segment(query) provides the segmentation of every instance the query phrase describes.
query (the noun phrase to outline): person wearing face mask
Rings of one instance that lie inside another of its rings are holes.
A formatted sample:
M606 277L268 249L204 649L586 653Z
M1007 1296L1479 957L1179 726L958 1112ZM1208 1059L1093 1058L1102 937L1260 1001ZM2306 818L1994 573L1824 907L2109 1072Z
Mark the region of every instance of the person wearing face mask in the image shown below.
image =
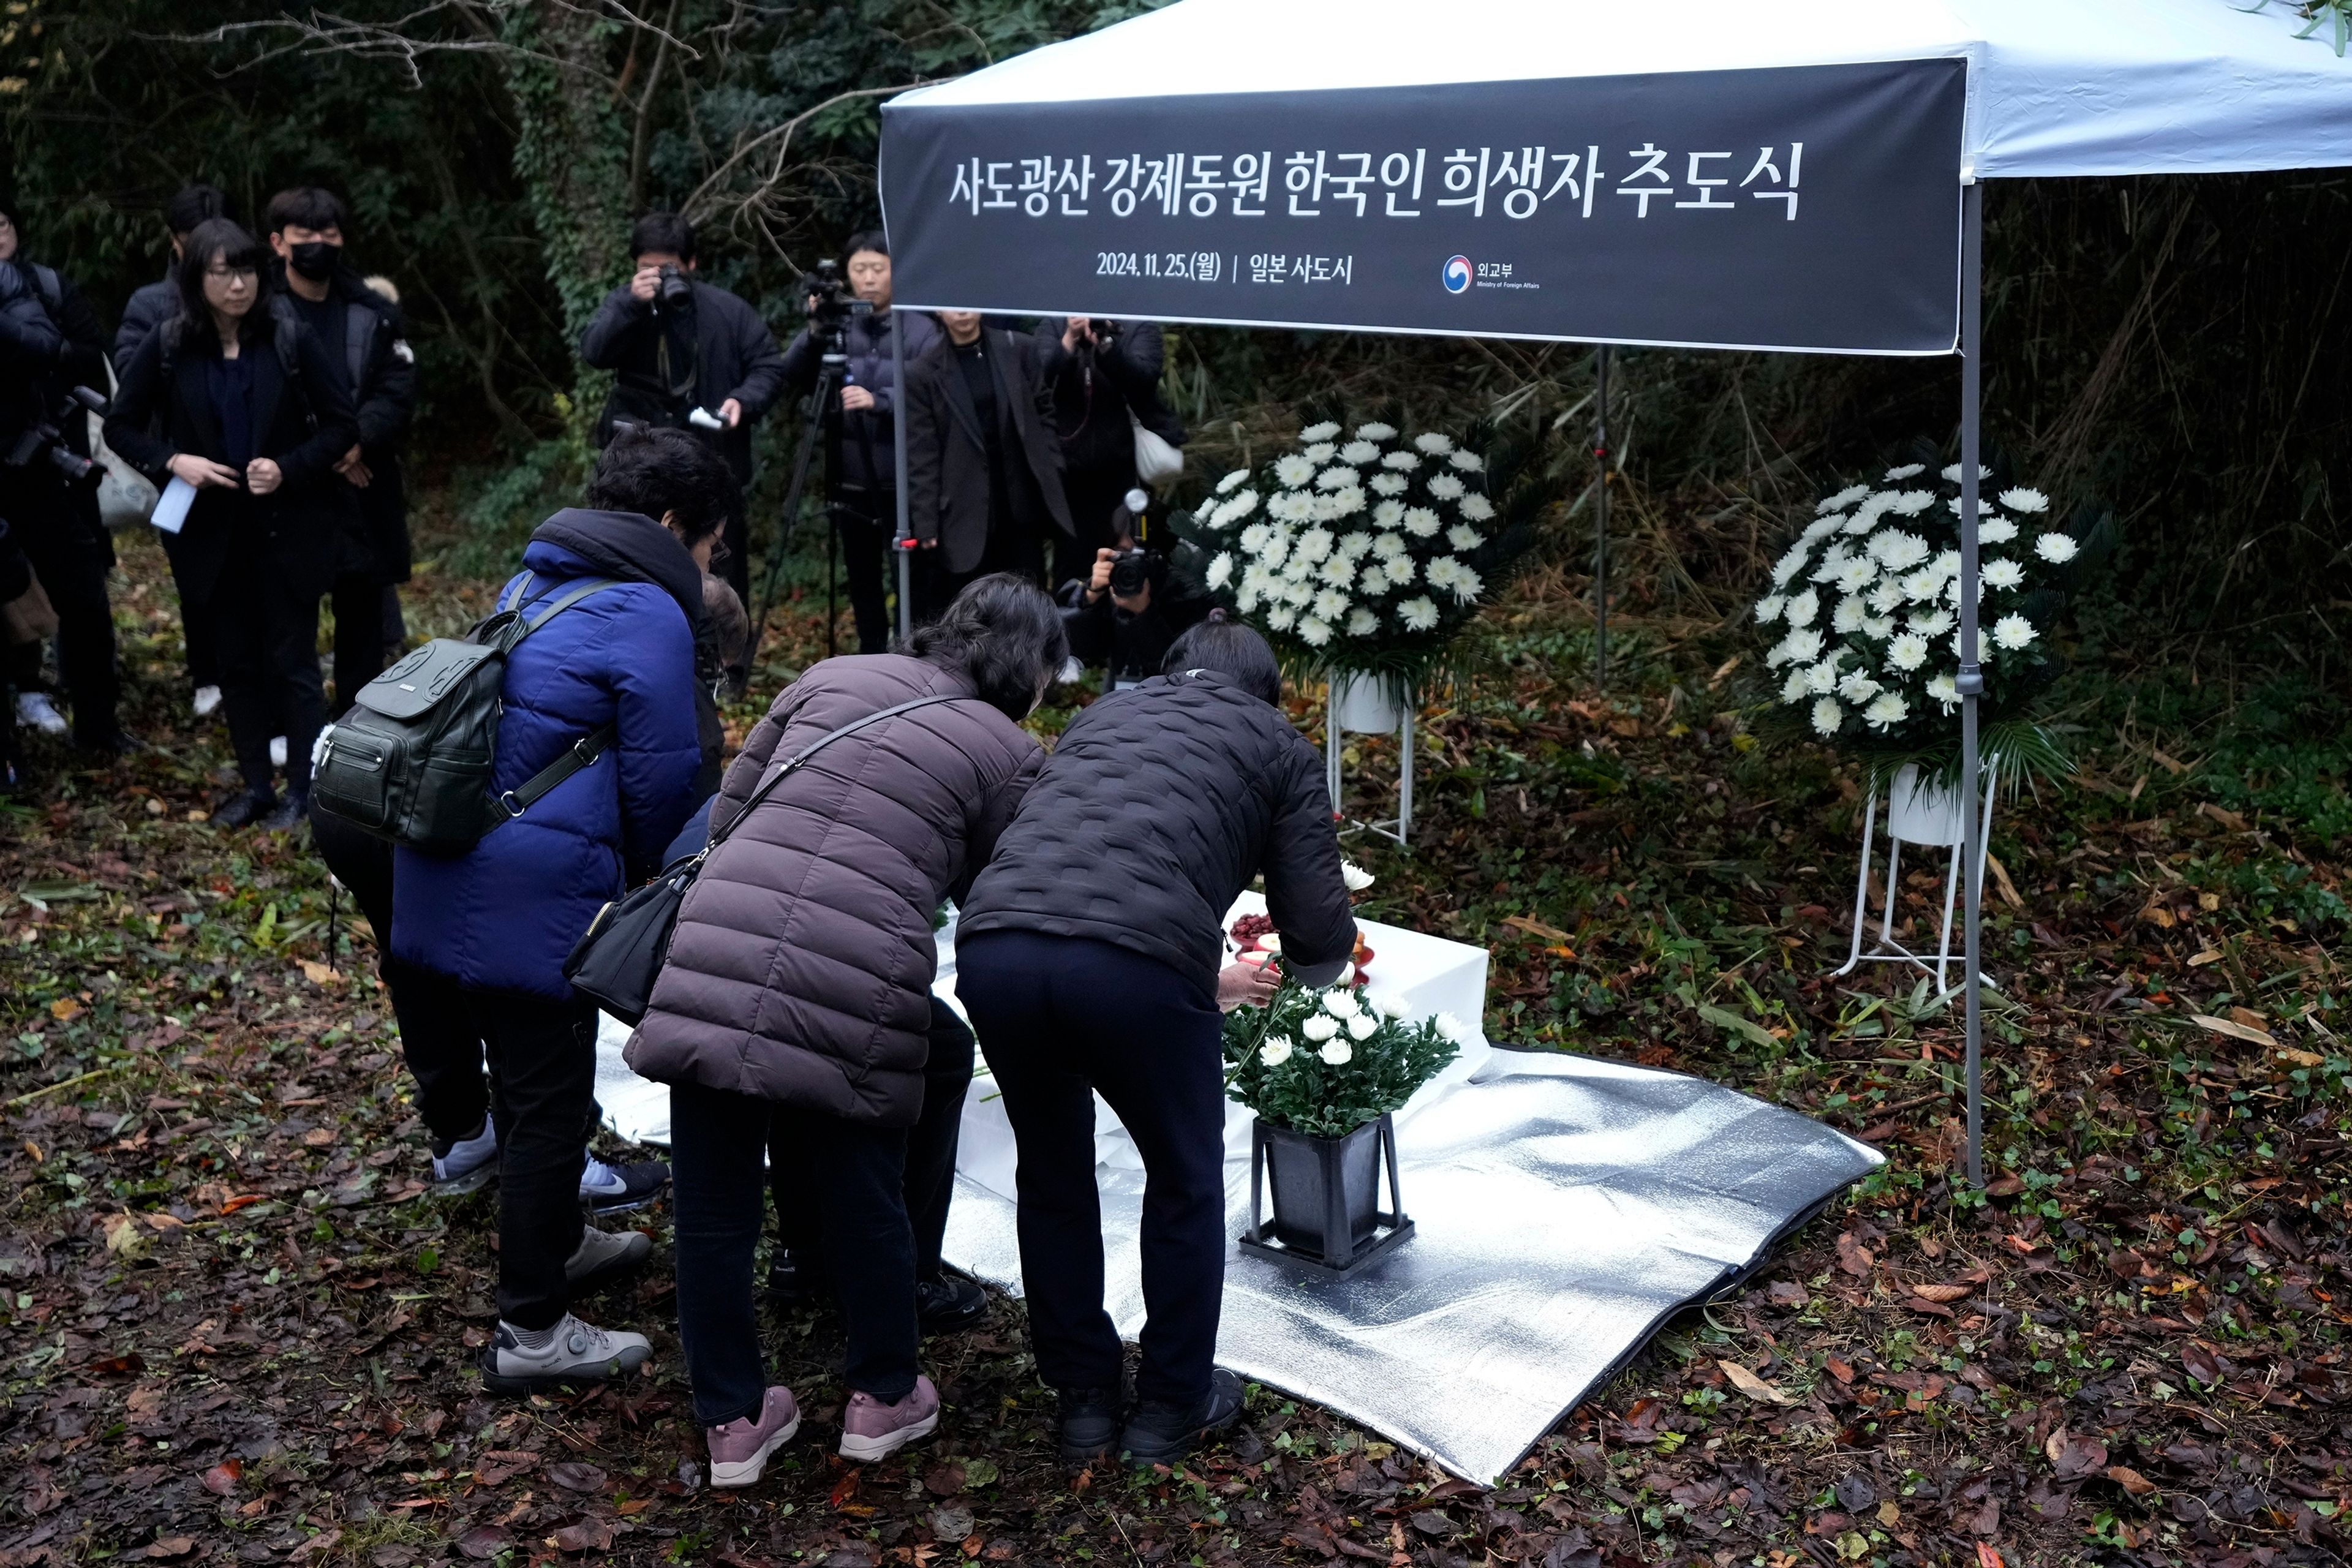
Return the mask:
M195 490L180 530L165 534L164 544L182 597L205 604L215 614L225 709L245 788L214 814L216 825L287 830L306 818L312 744L325 715L316 650L319 600L330 587L351 501L332 466L357 440L358 420L327 347L271 287L268 249L228 219L211 219L192 233L179 267L181 312L135 351L105 426L110 447L162 489L176 479ZM276 795L271 738L286 739L286 799Z
M891 631L886 605L887 558L897 521L896 423L898 394L892 360L892 333L903 331L902 357L910 363L929 351L940 336L937 321L924 312L892 313L891 266L887 238L878 228L852 235L845 248L844 272L856 299L871 305L871 312L853 315L843 330L847 363L835 410L816 412L837 426L827 443L827 496L840 544L844 574L862 654L886 652ZM814 386L820 368L823 343L803 328L783 353L786 384L803 395Z
M969 1080L945 1085L931 1074L936 909L968 888L1038 770L1042 751L1021 727L1066 657L1059 614L1039 586L1008 574L975 581L901 653L825 658L785 689L745 742L712 815L715 845L680 909L664 967L625 1057L635 1072L671 1086L677 1307L696 1416L707 1432L715 1486L747 1486L800 1423L793 1391L765 1381L752 1280L772 1129L809 1152L812 1176L794 1198L815 1212L849 1337L840 1454L872 1462L937 1429L940 1394L918 1366L917 1246L905 1194L909 1128Z
M116 754L134 743L116 722L120 689L107 578L115 556L92 488L69 484L54 466L38 460L22 468L0 468L0 483L22 547L57 614L58 665L72 715L70 727L75 744L88 751ZM0 264L14 269L65 338L61 356L29 378L43 419L57 422L68 449L86 459L91 453L87 416L79 408L59 420L59 404L77 386L107 391L106 336L94 310L68 278L27 255L16 210L0 204ZM64 733L69 726L40 683L41 645L34 641L6 651L17 693L16 721L53 733Z
M297 314L320 337L356 412L360 437L334 462L335 476L354 492L351 515L357 525L343 542L332 586L334 715L348 708L361 688L383 669L387 649L386 625L397 616L397 584L409 580L411 554L400 454L418 395L414 360L397 305L366 283L344 258L346 211L335 195L316 186L279 191L266 211L277 281Z

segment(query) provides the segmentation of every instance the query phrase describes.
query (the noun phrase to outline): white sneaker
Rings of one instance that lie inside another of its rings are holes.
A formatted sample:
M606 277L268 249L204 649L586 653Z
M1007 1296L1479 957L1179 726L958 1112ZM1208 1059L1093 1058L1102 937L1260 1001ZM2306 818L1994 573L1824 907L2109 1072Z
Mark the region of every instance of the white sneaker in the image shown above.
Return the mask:
M644 1262L654 1251L651 1237L637 1231L604 1232L592 1226L584 1226L581 1243L565 1265L567 1283L583 1293Z
M192 703L194 716L200 720L210 717L219 707L223 700L222 689L217 684L202 686L195 689Z
M431 1164L435 1194L449 1196L473 1192L487 1184L497 1173L495 1129L487 1112L480 1129L475 1135L451 1143L446 1150L434 1154Z
M273 766L283 767L287 762L289 752L287 738L281 735L274 737L270 740L268 749L270 760Z
M651 1359L651 1346L644 1336L632 1332L602 1330L568 1314L543 1335L518 1330L501 1319L489 1346L484 1349L479 1362L486 1389L501 1394L529 1394L604 1380L618 1373L638 1371Z
M21 726L36 728L47 734L58 735L66 733L69 724L47 694L37 691L26 691L16 694L16 721Z

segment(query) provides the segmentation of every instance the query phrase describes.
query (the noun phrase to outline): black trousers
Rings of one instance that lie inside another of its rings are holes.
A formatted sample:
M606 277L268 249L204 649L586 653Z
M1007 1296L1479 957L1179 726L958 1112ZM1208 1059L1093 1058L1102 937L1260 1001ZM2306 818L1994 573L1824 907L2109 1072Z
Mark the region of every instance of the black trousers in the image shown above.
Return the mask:
M708 1426L738 1419L759 1409L767 1378L756 1325L752 1269L763 1215L761 1164L775 1122L824 1177L794 1194L795 1205L813 1212L827 1251L840 1262L834 1279L849 1341L844 1379L848 1388L895 1404L914 1388L919 1340L914 1297L914 1244L903 1197L907 1133L682 1081L671 1089L673 1199L678 1316L697 1420Z
M973 1071L976 1041L952 1008L934 996L929 1033L922 1112L908 1133L903 1193L913 1233L918 1280L937 1282L942 1276L943 1237L952 1203L961 1115ZM805 1141L793 1137L792 1118L780 1114L772 1130L769 1145L769 1173L777 1220L779 1244L828 1274L831 1270L815 1207L806 1196L824 1174Z
M843 585L852 609L861 655L887 652L891 631L886 595L895 588L895 566L888 545L896 531L895 511L878 518L868 516L845 504L835 509L833 514L839 547ZM896 504L888 497L885 505Z
M287 738L285 773L290 790L308 791L311 746L324 721L324 694L317 652L319 595L290 582L287 574L256 552L233 553L206 605L215 618L224 701L233 749L247 787L267 791L273 776L268 744L274 736Z
M1031 1329L1040 1377L1059 1390L1115 1389L1120 1384L1121 1344L1103 1304L1104 1264L1094 1139L1094 1092L1099 1090L1132 1136L1146 1167L1139 1259L1147 1312L1136 1391L1142 1399L1188 1405L1206 1395L1213 1371L1226 1248L1223 1136L1224 1104L1220 1014L1213 994L1169 965L1102 942L1003 931L971 937L959 943L958 994L972 1018L1017 1140L1018 1233Z
M182 597L181 606L186 668L192 689L220 684L218 659L218 630L211 607L205 603Z
M338 718L350 708L359 690L382 672L385 665L385 585L372 573L339 574L333 584L330 600L334 621L333 647L334 700L330 713Z
M1131 458L1123 468L1108 470L1071 468L1064 476L1066 500L1076 537L1055 539L1053 588L1073 580L1086 582L1090 576L1097 550L1114 546L1112 516L1124 502L1125 493L1138 485Z
M37 499L23 521L11 527L11 537L23 548L58 616L57 643L61 683L69 700L75 738L101 743L115 736L120 693L115 637L106 584L112 554L100 527L73 513L70 498L54 498L54 507ZM15 649L15 681L20 689L37 689L40 658L39 644Z
M521 1329L541 1330L559 1322L570 1308L564 1265L580 1243L583 1223L580 1194L587 1130L594 1115L593 1086L597 1015L593 1005L467 987L461 994L467 1017L486 1046L499 1162L499 1269L498 1305L501 1319Z
M463 990L456 981L394 957L391 947L394 856L389 844L314 806L310 818L314 843L331 872L351 892L373 931L378 952L378 972L389 993L398 1025L404 1058L416 1083L418 1114L435 1139L446 1144L474 1134L489 1107L489 1091L484 1070L484 1049Z

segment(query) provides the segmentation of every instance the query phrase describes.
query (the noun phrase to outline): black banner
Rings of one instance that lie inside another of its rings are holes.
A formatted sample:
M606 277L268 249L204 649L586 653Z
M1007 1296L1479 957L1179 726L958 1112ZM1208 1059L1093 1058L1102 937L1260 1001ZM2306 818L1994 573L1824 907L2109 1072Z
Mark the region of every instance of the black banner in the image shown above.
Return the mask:
M1915 354L1951 353L1957 341L1963 61L1937 60L1309 92L966 105L887 104L880 171L898 302L912 307L1706 346Z

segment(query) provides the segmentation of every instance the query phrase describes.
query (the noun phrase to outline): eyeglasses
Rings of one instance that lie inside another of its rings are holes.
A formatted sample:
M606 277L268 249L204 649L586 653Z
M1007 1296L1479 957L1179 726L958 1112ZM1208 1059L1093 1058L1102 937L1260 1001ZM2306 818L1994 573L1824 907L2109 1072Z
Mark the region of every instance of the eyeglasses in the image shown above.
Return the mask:
M251 267L234 267L215 265L206 268L205 275L209 279L229 281L240 279L257 279L257 268Z

